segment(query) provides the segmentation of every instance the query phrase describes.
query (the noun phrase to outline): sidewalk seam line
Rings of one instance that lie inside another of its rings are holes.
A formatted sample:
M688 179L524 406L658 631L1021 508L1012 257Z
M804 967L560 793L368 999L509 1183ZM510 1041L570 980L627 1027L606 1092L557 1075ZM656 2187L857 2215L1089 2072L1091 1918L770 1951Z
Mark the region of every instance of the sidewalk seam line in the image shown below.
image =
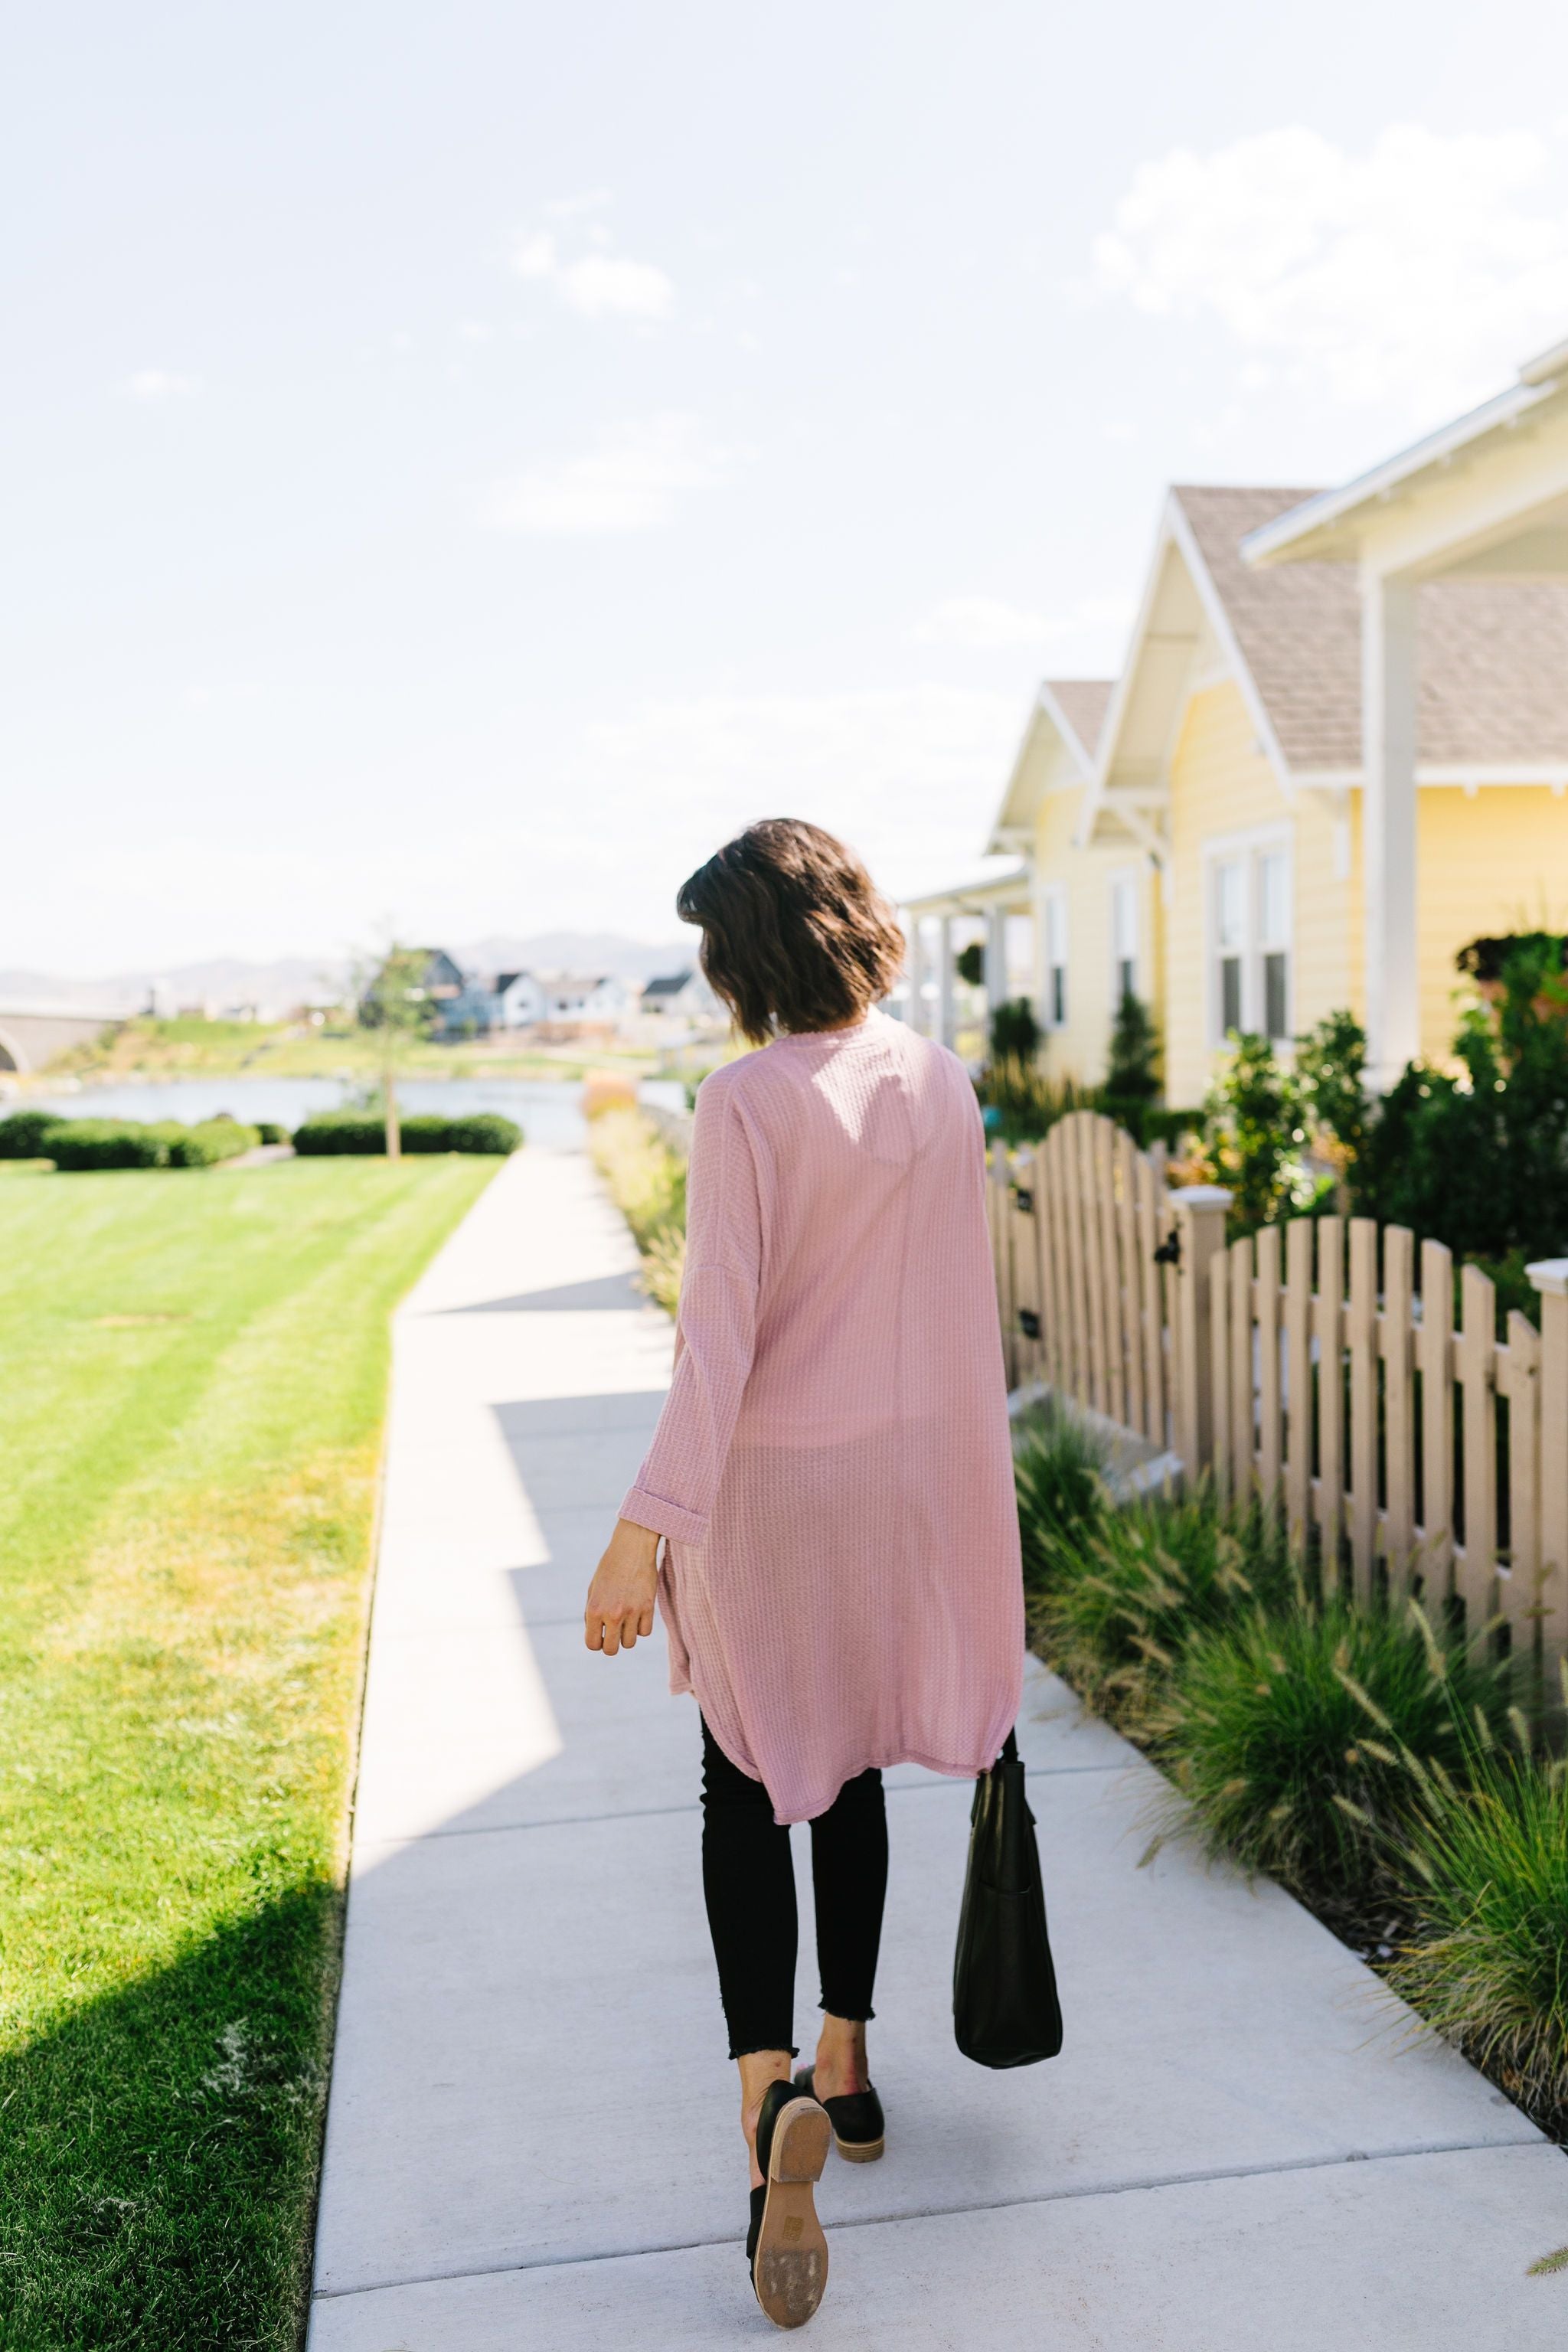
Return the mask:
M1358 2163L1400 2161L1424 2157L1500 2152L1515 2147L1553 2147L1553 2143L1543 2138L1409 2146L1284 2160L1271 2164L1227 2168L1059 2189L1041 2195L998 2199L984 2204L927 2208L839 2220L832 2225L837 2232L891 2226L909 2221L939 2221L1101 2197L1109 2197L1348 2167ZM562 2268L569 2268L731 2245L742 2242L739 2231L724 2236L654 2243L596 2253L573 2254L486 2265L471 2270L429 2273L346 2287L312 2289L311 2302L348 2299L357 2295Z

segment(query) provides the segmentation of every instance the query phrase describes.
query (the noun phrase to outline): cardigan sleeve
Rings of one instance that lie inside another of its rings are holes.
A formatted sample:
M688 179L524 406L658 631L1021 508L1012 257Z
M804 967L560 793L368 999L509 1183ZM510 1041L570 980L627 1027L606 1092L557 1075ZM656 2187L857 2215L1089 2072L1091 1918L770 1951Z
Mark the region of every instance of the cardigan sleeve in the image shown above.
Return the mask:
M761 1201L752 1142L731 1084L710 1080L698 1092L688 1175L686 1259L680 1291L672 1384L646 1459L618 1516L683 1544L703 1542L752 1360L763 1252Z

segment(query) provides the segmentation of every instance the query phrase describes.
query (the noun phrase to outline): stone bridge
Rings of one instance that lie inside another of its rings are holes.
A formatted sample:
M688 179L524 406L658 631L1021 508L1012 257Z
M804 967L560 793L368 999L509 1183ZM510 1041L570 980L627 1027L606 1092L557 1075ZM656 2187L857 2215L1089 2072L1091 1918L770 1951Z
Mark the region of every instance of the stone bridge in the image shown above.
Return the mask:
M122 1022L112 1016L67 1008L24 1006L10 1008L0 1005L0 1071L36 1072L72 1045L95 1040L106 1031L119 1028Z

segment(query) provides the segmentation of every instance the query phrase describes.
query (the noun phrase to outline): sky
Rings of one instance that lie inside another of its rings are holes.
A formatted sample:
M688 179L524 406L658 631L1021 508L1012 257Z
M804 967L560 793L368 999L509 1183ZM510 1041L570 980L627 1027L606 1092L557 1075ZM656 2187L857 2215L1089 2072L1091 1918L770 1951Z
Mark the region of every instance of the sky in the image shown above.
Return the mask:
M1310 13L1229 0L1026 5L1005 0L526 5L60 0L9 17L0 112L5 365L0 371L0 965L75 977L220 955L330 954L389 935L441 940L575 928L670 940L676 886L723 837L758 815L803 814L853 841L894 895L974 873L1037 678L1117 668L1169 480L1315 484L1344 478L1510 381L1521 361L1568 333L1568 10L1535 0L1320 0Z

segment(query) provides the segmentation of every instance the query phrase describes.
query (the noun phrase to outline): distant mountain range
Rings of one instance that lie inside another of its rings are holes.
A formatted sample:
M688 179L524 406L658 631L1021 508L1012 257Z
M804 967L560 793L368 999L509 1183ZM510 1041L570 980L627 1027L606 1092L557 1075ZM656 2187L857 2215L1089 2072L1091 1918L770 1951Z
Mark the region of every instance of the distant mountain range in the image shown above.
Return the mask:
M349 964L342 956L255 961L225 957L161 969L151 967L88 980L15 968L0 969L0 1006L48 1005L113 1015L144 1011L155 986L161 1000L173 1005L258 1006L264 1018L279 1018L300 1003L333 1002L347 982ZM690 966L695 962L696 936L663 944L642 942L618 934L560 931L524 938L498 935L463 945L435 940L421 944L447 946L461 966L483 973L524 970L614 974L620 979L645 981Z

